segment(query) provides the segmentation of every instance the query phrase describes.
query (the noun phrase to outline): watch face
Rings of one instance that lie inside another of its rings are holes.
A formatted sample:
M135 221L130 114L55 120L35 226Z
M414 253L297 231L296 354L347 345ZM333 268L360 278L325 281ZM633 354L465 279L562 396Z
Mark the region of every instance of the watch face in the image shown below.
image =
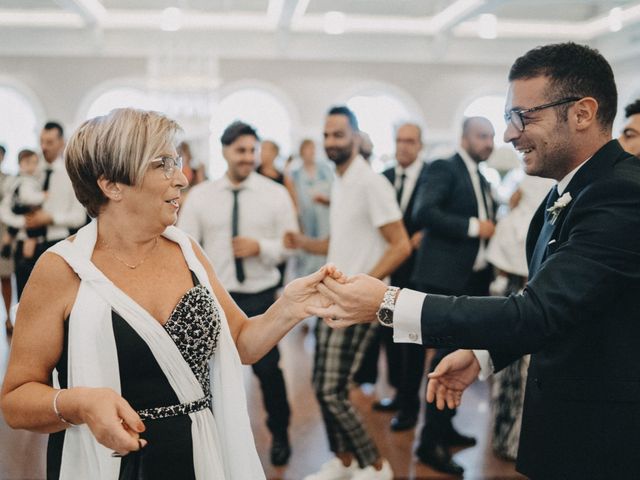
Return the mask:
M393 323L393 312L391 309L385 308L380 308L378 315L379 322L386 326L391 326Z

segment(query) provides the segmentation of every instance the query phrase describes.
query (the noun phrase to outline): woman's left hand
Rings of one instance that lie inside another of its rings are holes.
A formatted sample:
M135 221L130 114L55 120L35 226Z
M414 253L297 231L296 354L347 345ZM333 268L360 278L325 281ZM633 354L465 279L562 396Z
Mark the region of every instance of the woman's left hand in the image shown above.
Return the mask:
M309 316L305 309L310 306L325 308L331 306L332 302L318 291L317 287L328 274L337 278L341 275L331 264L323 267L316 272L305 277L299 278L289 283L285 289L282 298L285 302L285 308L290 317L297 320L301 320Z

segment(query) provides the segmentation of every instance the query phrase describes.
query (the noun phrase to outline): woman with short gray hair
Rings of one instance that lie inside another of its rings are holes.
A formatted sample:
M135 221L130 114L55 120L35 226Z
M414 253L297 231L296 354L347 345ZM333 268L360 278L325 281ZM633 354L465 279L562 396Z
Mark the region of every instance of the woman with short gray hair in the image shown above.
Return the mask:
M219 282L206 256L194 241L175 227L181 191L187 185L174 144L179 125L161 114L123 108L83 123L70 139L65 154L66 165L77 196L94 219L74 236L55 245L40 259L26 287L18 311L10 361L2 391L2 410L9 426L50 434L47 462L48 478L77 479L177 478L182 479L259 479L264 477L251 434L239 364L255 362L307 314L304 307L326 303L314 288L324 276L324 270L289 284L282 296L265 314L248 320Z

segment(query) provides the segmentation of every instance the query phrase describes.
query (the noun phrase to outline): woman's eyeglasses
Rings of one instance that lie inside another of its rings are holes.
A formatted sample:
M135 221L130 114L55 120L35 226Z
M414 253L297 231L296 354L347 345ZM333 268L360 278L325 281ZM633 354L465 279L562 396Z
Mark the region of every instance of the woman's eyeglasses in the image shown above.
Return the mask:
M153 165L159 165L162 167L164 175L168 179L172 178L176 170L181 170L183 166L183 160L181 156L174 157L166 156L162 156L155 159L150 162Z

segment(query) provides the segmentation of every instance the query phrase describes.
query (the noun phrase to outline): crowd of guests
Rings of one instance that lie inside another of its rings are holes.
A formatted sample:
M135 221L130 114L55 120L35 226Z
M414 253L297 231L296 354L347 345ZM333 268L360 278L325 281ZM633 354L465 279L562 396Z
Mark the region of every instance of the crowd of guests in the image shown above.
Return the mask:
M3 407L14 426L52 432L48 468L55 479L84 474L101 463L95 441L96 459L74 466L64 451L78 453L91 434L67 427L86 422L97 440L125 459L108 467L125 479L142 472L175 472L176 478L193 478L202 472L226 478L260 478L254 449L238 446L252 436L239 403L245 401L242 390L231 386L239 364L235 355L212 353L236 349L258 378L272 438L270 461L285 466L293 452L288 434L291 411L277 341L306 316L305 304L324 304L316 290L324 263L333 263L347 276L364 273L398 287L451 296L504 296L522 291L529 276L525 248L527 230L534 213L555 182L522 174L499 216L500 200L479 166L492 156L496 131L485 117L464 118L455 155L425 164L421 156L425 139L419 125L409 122L397 126L395 164L378 175L366 161L373 148L352 111L342 105L329 110L324 121L324 150L329 161L318 160L315 143L307 138L300 143L297 165L284 172L278 169L279 146L272 140L262 140L254 127L239 120L227 126L220 139L227 172L221 179L206 180L203 168L194 168L188 143L172 144L178 126L162 115L125 109L86 122L72 137L66 151L62 125L49 121L40 133L41 153L26 149L18 153L19 175L0 177L2 237L0 275L7 316L6 331L11 335L11 274L15 274L18 299L26 295L4 391ZM477 441L453 428L454 408L442 410L422 400L421 387L425 371L426 349L417 343L394 343L393 330L365 322L340 331L316 321L313 384L333 458L304 480L388 480L394 476L348 396L354 381L376 381L379 348L384 349L393 397L375 400L373 410L395 412L389 427L396 432L416 428L421 404L427 403L416 455L420 461L443 473L463 475L463 468L452 459L452 447L472 447ZM517 450L528 358L522 357L500 372L493 385L493 448L501 457L514 459ZM74 352L76 361L120 360L118 373L101 367L92 372L126 398L126 406L110 393L97 409L88 405L97 398L82 390L82 369L68 360ZM72 333L92 339L101 334L97 327L72 328L78 300L89 315L104 316L113 327L108 347L91 353L72 343ZM625 108L627 122L619 139L624 150L640 155L640 99ZM150 372L145 381L163 383L163 399L149 398L132 386ZM176 356L154 330L141 325L149 315L166 330L179 349ZM34 300L52 296L61 277L70 283L45 315ZM122 345L149 350L144 369L129 368L134 358ZM432 371L454 349L444 344L433 352L427 370ZM38 415L28 420L20 405L31 394L45 399L30 405ZM25 372L19 365L34 347L46 350ZM39 257L50 247L57 256L47 256L33 273L41 280L24 289ZM231 461L225 442L244 451L246 462ZM173 433L185 439L186 449L172 453L169 438ZM55 368L59 390L44 391ZM202 450L209 447L220 453L219 458L203 460ZM105 276L120 288L111 290L95 279ZM158 136L141 139L135 135L152 127ZM47 339L31 339L39 327L50 334ZM198 427L191 431L180 415L188 415ZM37 313L58 326L43 328ZM212 357L220 359L210 374L206 361ZM285 277L302 277L281 290ZM176 381L177 372L194 380ZM123 155L136 153L130 166ZM230 391L222 394L214 389L222 385ZM183 200L179 192L191 184ZM172 418L167 428L159 419ZM145 156L153 159L145 171ZM118 426L103 419L120 419ZM73 242L61 240L78 233ZM121 145L113 139L124 134Z

